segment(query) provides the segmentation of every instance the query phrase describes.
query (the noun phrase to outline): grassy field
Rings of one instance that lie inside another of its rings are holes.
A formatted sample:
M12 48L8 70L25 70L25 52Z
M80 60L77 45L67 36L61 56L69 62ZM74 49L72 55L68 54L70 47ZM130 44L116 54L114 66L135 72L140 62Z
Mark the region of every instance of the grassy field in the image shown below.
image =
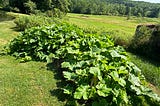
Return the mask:
M138 24L154 24L159 22L159 19L153 18L143 18L131 17L131 19L127 20L127 17L117 16L113 16L97 15L93 15L77 14L70 13L66 15L68 16L68 21L69 22L78 26L82 28L90 28L98 30L105 31L115 30L120 31L126 34L127 35L133 35L135 33L135 29Z
M131 19L129 20L127 20L127 17L117 16L112 16L98 15L94 15L76 14L70 13L66 16L68 16L68 21L69 23L77 25L79 27L84 28L82 29L92 30L100 32L106 31L104 32L111 32L114 34L111 34L115 41L120 40L121 40L122 44L123 45L128 45L132 38L135 32L137 24L152 24L159 23L160 21L159 19L153 18L143 18L131 17ZM121 44L120 41L117 42L120 44ZM124 44L123 43L124 41Z
M13 57L0 54L0 106L60 106L64 105L65 101L66 100L59 100L58 96L63 97L61 94L63 94L56 89L58 89L57 85L58 81L54 76L56 76L55 72L49 71L46 67L46 63L40 62L33 62L21 63ZM0 23L0 53L2 50L4 45L5 45L12 39L17 36L18 32L14 31L15 23L14 25L13 20L9 20L5 21L6 20L1 20Z

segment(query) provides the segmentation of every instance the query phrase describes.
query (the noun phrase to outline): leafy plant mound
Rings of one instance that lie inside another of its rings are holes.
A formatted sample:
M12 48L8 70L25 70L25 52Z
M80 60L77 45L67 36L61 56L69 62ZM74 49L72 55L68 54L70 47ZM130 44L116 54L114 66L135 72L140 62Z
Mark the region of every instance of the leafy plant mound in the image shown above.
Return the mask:
M82 31L74 26L70 26L69 24L54 24L51 26L47 26L49 27L44 26L40 27L35 27L28 29L21 33L20 33L18 37L12 40L9 45L9 49L8 53L13 55L17 57L20 57L27 61L28 60L32 60L45 61L49 60L49 56L52 54L56 54L55 53L61 46L66 45L66 43L70 41L75 40L79 37L83 35Z
M58 59L63 61L60 67L63 71L63 75L67 84L63 89L65 94L69 95L74 99L72 100L85 101L82 103L89 103L89 105L98 106L132 105L145 105L149 100L151 105L159 105L160 98L149 89L145 85L145 80L142 74L140 69L130 62L123 48L119 46L115 47L110 37L104 34L100 35L94 34L85 34L81 29L71 26L67 24L61 25L53 25L49 27L40 27L32 28L20 34L20 36L12 41L9 47L10 49L10 53L20 57L24 57L28 56L36 60L48 60L49 57L52 57L53 60ZM142 98L147 100L146 102L142 101Z

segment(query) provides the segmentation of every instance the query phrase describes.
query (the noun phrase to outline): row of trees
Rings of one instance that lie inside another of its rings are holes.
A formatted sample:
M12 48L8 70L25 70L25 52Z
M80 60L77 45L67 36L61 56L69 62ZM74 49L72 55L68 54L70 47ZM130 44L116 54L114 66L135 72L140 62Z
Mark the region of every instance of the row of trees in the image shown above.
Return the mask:
M77 13L89 14L106 15L129 15L147 17L160 17L160 4L150 3L137 1L125 0L70 0L70 7L69 5L70 12Z
M11 9L18 9L20 12L29 14L31 13L35 13L36 10L42 11L43 12L50 11L50 13L59 12L59 11L66 14L69 10L74 13L93 14L100 15L126 15L130 16L130 15L134 16L145 17L160 17L160 4L143 2L138 1L126 0L0 0L0 6L3 7Z
M58 10L64 13L67 13L68 11L68 4L69 6L68 0L0 0L0 6L4 8L7 8L5 7L12 9L17 8L15 9L20 10L18 11L22 13L26 13L28 14L33 13L37 10L44 12L48 11L49 10L54 10L52 11Z

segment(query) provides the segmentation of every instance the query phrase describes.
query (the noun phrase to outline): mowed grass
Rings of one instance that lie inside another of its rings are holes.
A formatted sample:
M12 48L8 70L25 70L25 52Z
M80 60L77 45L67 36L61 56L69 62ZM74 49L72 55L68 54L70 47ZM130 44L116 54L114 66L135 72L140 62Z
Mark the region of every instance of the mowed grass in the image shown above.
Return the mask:
M101 15L92 15L76 14L70 14L72 13L68 14L69 20L69 22L77 25L83 28L93 28L106 31L115 30L119 30L126 33L130 34L134 33L135 30L134 30L136 26L136 23L133 23L127 20L126 21L126 17L108 16Z
M153 18L143 18L131 17L131 19L127 20L127 17L118 16L114 16L98 15L94 15L78 14L69 13L67 14L68 18L68 22L69 22L78 26L82 28L92 28L98 30L96 29L103 31L107 31L116 30L120 31L129 35L134 35L136 27L139 24L154 24L159 22L159 19Z
M2 50L3 46L4 46L13 38L19 33L17 32L15 32L12 28L16 27L15 26L14 22L12 21L0 21L0 50Z
M154 24L160 22L160 20L155 18L143 18L131 17L131 19L127 20L127 17L117 16L113 16L99 15L95 15L77 14L69 13L68 15L67 13L68 19L67 21L72 24L74 24L84 29L96 31L101 32L114 32L110 35L116 40L114 41L121 40L121 42L125 42L127 46L129 44L135 32L136 28L138 24Z
M0 54L0 106L62 106L65 104L65 100L59 100L58 96L62 94L58 89L57 84L59 82L55 77L56 73L51 71L47 70L46 63L40 62L33 62L33 61L25 63L20 63L20 60L16 60L14 57ZM4 21L0 21L0 53L3 49L3 46L7 44L11 40L18 35L18 32L14 31L15 23L14 25L13 20L7 21L2 20Z

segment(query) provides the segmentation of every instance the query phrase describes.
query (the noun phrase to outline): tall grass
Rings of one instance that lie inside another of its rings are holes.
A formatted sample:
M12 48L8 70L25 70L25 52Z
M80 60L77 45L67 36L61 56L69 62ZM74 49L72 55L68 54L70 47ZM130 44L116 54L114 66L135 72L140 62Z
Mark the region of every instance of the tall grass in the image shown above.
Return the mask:
M147 81L153 84L154 85L159 87L160 89L160 62L155 61L151 60L149 60L149 59L142 56L138 56L134 54L129 53L129 55L131 59L131 61L139 67L142 71L142 72L144 75Z

